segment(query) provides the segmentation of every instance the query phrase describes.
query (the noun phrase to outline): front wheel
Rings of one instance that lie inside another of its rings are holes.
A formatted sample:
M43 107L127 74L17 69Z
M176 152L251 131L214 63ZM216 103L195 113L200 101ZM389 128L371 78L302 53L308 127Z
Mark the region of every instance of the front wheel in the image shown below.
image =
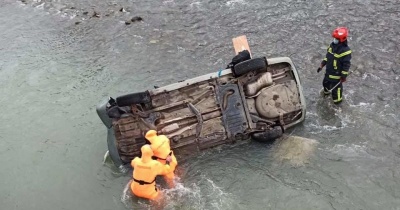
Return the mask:
M119 107L128 106L135 104L147 103L151 102L151 98L149 92L147 91L145 92L141 92L129 94L117 97L116 100L116 102Z

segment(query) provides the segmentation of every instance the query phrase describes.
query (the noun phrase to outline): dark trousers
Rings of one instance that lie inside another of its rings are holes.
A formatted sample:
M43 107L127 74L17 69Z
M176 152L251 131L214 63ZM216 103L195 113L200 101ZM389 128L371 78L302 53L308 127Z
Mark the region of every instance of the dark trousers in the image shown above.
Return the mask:
M330 81L326 79L323 80L324 94L326 94L327 95L331 93L332 95L333 102L336 104L338 104L342 102L342 100L343 94L342 96L343 90L343 86L340 80L336 81ZM334 87L336 87L332 90L331 89ZM340 83L338 86L337 84L340 82ZM331 90L331 91L330 93L329 90Z

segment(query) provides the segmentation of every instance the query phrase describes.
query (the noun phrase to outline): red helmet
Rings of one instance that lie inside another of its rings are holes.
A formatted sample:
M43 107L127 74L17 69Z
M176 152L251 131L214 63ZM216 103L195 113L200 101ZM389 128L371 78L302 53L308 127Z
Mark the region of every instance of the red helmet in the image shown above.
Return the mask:
M343 42L347 40L348 33L348 29L345 27L339 27L335 29L332 33L332 37L337 39L340 41L338 42Z

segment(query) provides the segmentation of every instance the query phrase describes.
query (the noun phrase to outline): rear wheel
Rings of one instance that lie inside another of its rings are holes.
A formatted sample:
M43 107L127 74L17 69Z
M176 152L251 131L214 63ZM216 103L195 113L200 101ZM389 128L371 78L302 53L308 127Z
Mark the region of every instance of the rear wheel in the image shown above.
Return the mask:
M283 135L283 131L281 126L276 126L271 129L272 130L268 130L261 132L253 133L251 136L254 140L262 142L269 142L274 140L282 136Z

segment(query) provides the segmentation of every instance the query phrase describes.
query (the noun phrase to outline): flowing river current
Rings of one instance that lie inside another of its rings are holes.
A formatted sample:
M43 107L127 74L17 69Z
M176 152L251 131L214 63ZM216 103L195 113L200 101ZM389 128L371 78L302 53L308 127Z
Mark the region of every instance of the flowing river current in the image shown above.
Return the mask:
M64 210L189 209L305 209L355 209L372 210L377 209L400 210L400 44L400 2L396 0L271 0L267 1L257 0L157 0L1 0L0 5L0 100L1 107L0 136L0 209L9 210ZM268 144L251 141L240 144L218 147L186 161L180 162L177 173L180 178L175 188L163 190L165 198L157 203L131 197L127 186L132 172L121 173L103 158L107 148L105 127L97 116L95 106L104 98L145 90L216 71L226 66L234 54L231 38L246 34L254 56L278 57L287 56L293 60L299 72L307 103L307 117L303 123L288 131L291 137ZM339 108L319 95L323 74L316 71L331 40L331 31L338 26L346 26L350 29L349 45L353 51L351 74L344 85L344 101ZM143 21L124 23L136 16L142 17Z

